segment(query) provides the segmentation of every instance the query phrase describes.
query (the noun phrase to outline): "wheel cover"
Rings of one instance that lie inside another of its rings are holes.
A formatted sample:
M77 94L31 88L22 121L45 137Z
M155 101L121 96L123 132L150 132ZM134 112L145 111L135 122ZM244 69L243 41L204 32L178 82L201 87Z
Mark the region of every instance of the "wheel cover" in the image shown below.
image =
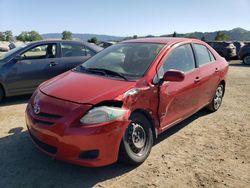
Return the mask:
M223 88L220 86L219 86L216 91L216 93L214 99L214 108L217 110L220 106L222 102L223 92Z
M131 150L135 154L139 156L141 156L142 155L145 148L147 137L146 139L146 134L144 128L138 123L134 123L132 122L128 128L128 134L126 135L129 146Z
M247 64L250 65L250 55L246 55L248 56L244 57L244 61L246 65Z

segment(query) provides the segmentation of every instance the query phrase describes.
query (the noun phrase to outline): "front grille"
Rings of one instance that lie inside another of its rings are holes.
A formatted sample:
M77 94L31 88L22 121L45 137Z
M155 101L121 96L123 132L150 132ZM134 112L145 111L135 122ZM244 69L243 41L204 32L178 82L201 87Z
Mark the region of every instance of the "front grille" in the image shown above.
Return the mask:
M57 148L53 146L47 144L39 140L34 136L30 133L30 135L33 141L42 149L47 152L51 154L56 154L57 150Z
M37 114L37 116L46 118L50 118L57 119L62 117L63 116L52 114L44 113L41 113Z
M50 122L41 120L35 119L32 118L32 121L34 124L37 123L45 125L53 125L54 123L55 122Z
M31 117L33 123L36 123L44 125L53 125L58 119L62 117L62 116L54 114L47 113L43 112L41 112L38 114L34 114L33 109L34 109L33 105L31 105L32 109L32 115L33 113L32 119Z

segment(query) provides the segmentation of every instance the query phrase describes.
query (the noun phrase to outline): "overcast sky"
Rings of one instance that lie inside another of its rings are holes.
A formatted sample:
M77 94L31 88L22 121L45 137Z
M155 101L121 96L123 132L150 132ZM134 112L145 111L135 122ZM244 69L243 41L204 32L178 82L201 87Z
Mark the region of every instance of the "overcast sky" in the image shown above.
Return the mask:
M237 27L241 27L250 31L250 0L170 0L172 1L163 0L73 0L0 0L0 31L11 30L16 35L23 31L35 30L43 34L46 33L58 32L60 33L64 30L68 30L75 33L83 33L104 34L121 36L138 35L146 35L150 34L157 35L166 34L174 32L183 33L197 31L205 31L228 30Z

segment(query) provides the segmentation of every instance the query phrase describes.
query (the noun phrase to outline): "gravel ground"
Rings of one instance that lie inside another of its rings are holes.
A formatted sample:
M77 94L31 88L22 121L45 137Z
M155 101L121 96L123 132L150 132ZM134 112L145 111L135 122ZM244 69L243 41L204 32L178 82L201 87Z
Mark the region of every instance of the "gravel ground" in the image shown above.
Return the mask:
M226 88L226 92L222 106L216 113L209 113L205 110L202 110L183 122L170 129L161 135L154 147L148 159L141 165L137 167L127 166L119 163L110 166L99 168L86 168L73 165L51 159L40 152L34 147L29 139L25 125L24 112L29 96L8 98L4 100L0 107L0 187L94 187L202 187L250 187L250 84L249 80L250 76L250 66L245 66L236 61L231 61L230 66L228 80Z

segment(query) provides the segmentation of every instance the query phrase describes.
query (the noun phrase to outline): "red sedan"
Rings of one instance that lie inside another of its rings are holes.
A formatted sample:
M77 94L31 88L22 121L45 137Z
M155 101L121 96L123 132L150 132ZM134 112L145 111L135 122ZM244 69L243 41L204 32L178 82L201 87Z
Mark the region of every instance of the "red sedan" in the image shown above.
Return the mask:
M154 141L159 134L205 107L212 111L218 110L221 104L225 89L228 63L208 45L200 40L179 38L146 38L126 41L107 48L88 60L83 64L40 85L33 95L26 109L26 121L29 132L34 143L38 148L47 154L58 159L85 166L104 166L115 162L119 159L129 164L140 164L147 158L151 150Z

